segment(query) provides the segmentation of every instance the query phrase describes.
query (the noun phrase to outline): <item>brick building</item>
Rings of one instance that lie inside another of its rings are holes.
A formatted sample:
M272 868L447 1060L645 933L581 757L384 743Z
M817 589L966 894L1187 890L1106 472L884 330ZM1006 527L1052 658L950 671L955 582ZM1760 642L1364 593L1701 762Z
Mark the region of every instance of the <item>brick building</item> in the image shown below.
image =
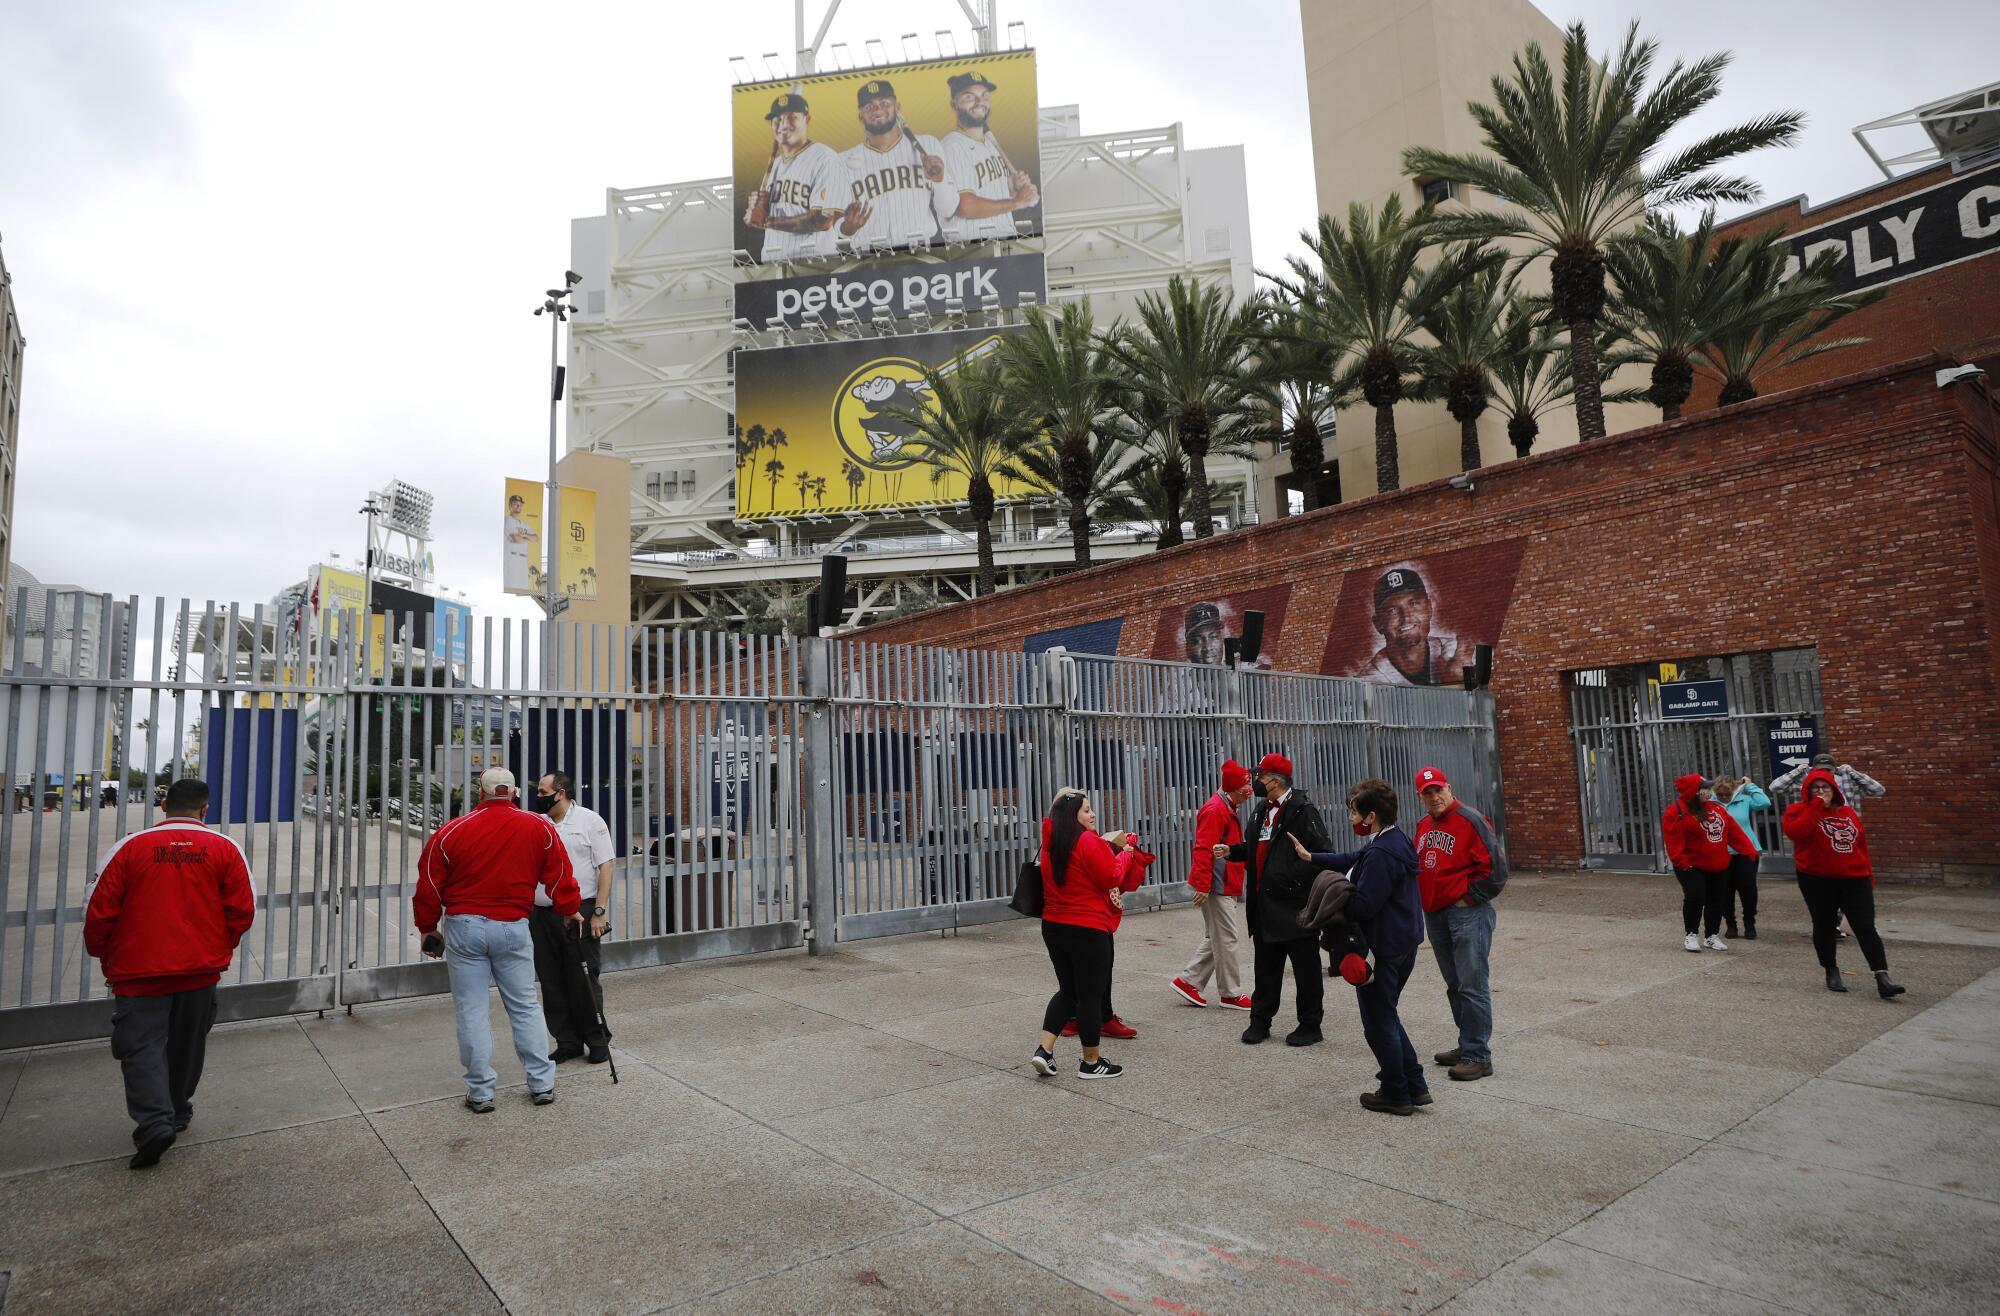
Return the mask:
M1173 656L1213 605L1228 625L1252 607L1267 615L1267 653L1281 670L1397 677L1383 664L1394 613L1419 603L1427 636L1404 650L1422 680L1450 680L1477 640L1491 641L1510 842L1516 864L1563 868L1626 848L1625 866L1655 866L1644 847L1666 776L1717 769L1733 734L1740 770L1762 781L1760 738L1769 733L1774 767L1788 699L1811 699L1807 732L1890 787L1864 812L1878 871L1894 877L1954 880L2000 877L2000 417L1985 381L1937 382L1954 358L1933 354L1480 471L1470 493L1436 481L871 627L868 638L994 648L1064 646L1136 657ZM1767 700L1705 742L1668 721L1662 682L1721 673L1738 699ZM1608 693L1626 698L1643 752L1619 758L1607 749L1618 718L1586 713Z

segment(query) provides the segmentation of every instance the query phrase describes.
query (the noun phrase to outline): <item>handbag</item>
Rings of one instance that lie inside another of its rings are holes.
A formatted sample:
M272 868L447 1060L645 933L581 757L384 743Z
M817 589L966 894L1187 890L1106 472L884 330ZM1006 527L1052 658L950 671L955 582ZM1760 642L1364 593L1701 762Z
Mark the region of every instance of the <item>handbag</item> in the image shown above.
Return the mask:
M1040 861L1023 862L1018 872L1015 890L1008 907L1025 918L1041 918L1044 908L1044 893Z

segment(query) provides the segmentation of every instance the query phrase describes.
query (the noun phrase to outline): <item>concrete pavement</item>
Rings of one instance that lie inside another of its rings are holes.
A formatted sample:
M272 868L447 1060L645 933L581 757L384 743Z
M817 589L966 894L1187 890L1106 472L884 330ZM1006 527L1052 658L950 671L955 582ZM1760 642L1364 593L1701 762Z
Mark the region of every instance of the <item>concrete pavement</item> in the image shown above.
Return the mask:
M2000 891L1882 888L1883 923L1905 998L1879 1001L1849 946L1850 995L1822 989L1795 890L1767 881L1761 940L1697 957L1679 949L1678 894L1670 878L1519 876L1504 898L1495 954L1497 1074L1477 1084L1436 1083L1436 1104L1405 1120L1366 1113L1354 1099L1373 1079L1348 989L1330 982L1325 1045L1242 1047L1242 1014L1184 1007L1165 990L1200 930L1190 908L1129 918L1118 939L1117 1007L1142 1036L1106 1048L1129 1072L1114 1082L1080 1083L1069 1073L1037 1081L1024 1064L1051 977L1033 923L860 943L822 960L794 953L622 974L606 980L623 1084L600 1067L564 1066L555 1106L532 1108L498 1026L503 1092L492 1116L463 1110L446 1000L413 1001L217 1030L192 1129L157 1170L134 1174L115 1066L103 1042L0 1056L0 1310L15 1313L235 1311L940 1311L1957 1312L2000 1307L1991 1246L2000 1224ZM1428 950L1405 999L1404 1018L1424 1054L1455 1041Z

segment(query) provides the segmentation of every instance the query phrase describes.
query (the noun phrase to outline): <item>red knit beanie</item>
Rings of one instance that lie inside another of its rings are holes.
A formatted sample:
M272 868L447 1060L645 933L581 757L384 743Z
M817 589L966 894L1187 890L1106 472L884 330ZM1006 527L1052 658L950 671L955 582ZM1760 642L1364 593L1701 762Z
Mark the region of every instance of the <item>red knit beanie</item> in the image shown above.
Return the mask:
M1232 760L1227 760L1221 767L1221 787L1226 792L1232 792L1248 785L1250 778L1248 769Z

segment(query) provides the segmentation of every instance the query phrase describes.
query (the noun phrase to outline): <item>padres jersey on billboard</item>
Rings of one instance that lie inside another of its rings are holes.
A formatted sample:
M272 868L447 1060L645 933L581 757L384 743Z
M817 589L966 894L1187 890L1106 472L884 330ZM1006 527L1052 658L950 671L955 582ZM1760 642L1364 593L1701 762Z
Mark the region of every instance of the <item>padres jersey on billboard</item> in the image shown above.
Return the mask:
M956 207L956 193L944 185L934 185L924 173L922 153L943 157L937 138L918 134L913 142L906 133L888 151L878 151L865 142L846 151L842 158L847 171L848 199L865 202L873 209L868 222L846 240L855 248L929 242L937 235L939 218Z
M1013 215L1003 214L980 219L959 218L956 214L959 194L969 192L989 200L1009 200L1013 194L1007 162L994 137L989 133L977 140L957 129L942 137L942 151L946 166L946 188L951 202L942 225L946 237L959 242L1008 238L1017 236Z
M772 165L767 196L767 212L773 218L788 218L814 211L839 211L846 205L845 167L838 153L821 142L812 142L788 158L781 155ZM766 229L760 258L766 262L795 260L838 254L836 233L832 227L820 233L795 234Z

